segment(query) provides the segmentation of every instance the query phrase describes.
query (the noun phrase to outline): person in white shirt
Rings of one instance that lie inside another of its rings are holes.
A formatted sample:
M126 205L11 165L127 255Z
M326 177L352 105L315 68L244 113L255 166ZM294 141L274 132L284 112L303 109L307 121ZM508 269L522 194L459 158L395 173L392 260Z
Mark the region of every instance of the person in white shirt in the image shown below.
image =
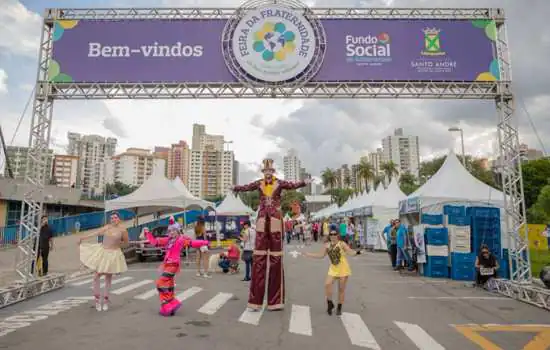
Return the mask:
M256 234L255 230L251 226L248 220L243 223L243 229L241 233L240 239L244 242L243 247L242 259L245 264L245 278L241 281L251 281L251 269L252 265L253 253L255 246L255 242Z

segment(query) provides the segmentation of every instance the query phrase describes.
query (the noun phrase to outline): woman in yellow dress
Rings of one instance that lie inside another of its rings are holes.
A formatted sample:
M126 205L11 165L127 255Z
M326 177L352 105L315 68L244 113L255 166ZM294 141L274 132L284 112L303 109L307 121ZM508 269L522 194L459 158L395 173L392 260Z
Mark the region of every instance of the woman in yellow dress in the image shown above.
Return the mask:
M351 270L346 255L350 255L355 256L360 254L360 251L354 251L344 242L340 238L335 225L330 230L328 242L324 246L324 250L318 254L305 252L305 256L313 258L321 259L328 255L330 260L330 265L325 283L325 292L327 300L327 313L331 316L335 305L332 300L333 288L334 281L338 281L338 304L336 314L337 316L341 316L342 312L342 307L345 297L345 290L349 276L351 276Z

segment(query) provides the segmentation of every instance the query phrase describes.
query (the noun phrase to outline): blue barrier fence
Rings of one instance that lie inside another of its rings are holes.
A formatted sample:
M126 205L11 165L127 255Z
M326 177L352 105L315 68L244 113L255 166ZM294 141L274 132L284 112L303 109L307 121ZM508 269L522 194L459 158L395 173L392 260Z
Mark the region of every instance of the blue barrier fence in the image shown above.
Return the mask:
M54 218L49 220L49 224L53 231L55 236L61 236L80 231L83 231L100 227L104 224L105 217L105 213L101 211L59 218ZM17 244L18 237L17 236L19 225L9 225L11 226L0 227L0 247L4 246L12 246ZM129 220L135 217L133 211L124 209L116 211L123 221ZM107 220L111 213L107 213Z

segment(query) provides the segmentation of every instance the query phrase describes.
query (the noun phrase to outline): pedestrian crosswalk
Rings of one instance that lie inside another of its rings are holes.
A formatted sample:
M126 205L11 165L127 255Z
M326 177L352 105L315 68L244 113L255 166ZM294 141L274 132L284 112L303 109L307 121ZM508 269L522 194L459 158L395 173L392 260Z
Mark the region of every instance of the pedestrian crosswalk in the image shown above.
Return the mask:
M199 296L201 305L196 311L204 315L215 316L224 312L224 306L235 297L232 293L213 291L196 286L192 286L178 293L176 297L182 302ZM342 326L352 345L361 348L375 350L382 349L360 314L344 312L340 318ZM150 279L141 279L137 280L131 276L125 276L113 280L111 285L122 285L110 292L115 295L127 295L137 301L156 301L157 293L156 289L151 287L155 282ZM307 305L292 304L288 307L290 311L288 322L288 332L297 336L311 337L317 335L314 331L311 308ZM411 341L411 348L435 350L442 350L446 349L418 325L409 323L394 321L395 329L402 332ZM259 326L264 315L264 310L257 311L249 310L243 305L244 310L238 318L238 322L246 325ZM79 279L68 282L72 287L86 287L92 283L92 279L88 278ZM91 300L92 296L74 297L74 299ZM204 303L204 296L211 298Z

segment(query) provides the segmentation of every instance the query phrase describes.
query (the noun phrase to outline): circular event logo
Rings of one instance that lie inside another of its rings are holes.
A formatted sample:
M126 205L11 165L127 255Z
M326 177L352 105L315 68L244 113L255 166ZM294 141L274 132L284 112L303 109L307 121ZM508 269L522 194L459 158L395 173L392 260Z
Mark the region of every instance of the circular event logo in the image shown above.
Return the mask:
M305 17L293 10L282 6L272 5L263 7L250 11L241 18L233 33L232 42L232 49L237 62L246 73L257 79L268 82L281 82L289 80L299 75L309 66L315 55L316 43L315 33L310 23Z

